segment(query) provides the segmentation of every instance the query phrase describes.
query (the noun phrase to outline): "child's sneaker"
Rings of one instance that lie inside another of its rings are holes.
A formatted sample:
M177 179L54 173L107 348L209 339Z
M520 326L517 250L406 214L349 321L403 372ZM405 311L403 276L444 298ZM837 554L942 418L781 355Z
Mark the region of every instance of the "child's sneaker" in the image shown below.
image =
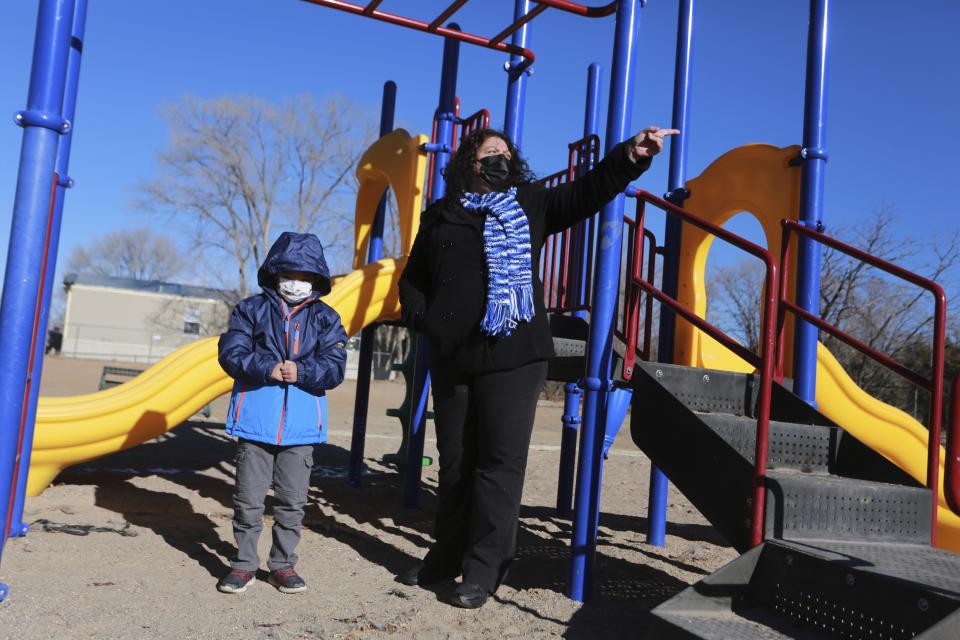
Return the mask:
M272 571L269 577L269 582L281 592L286 594L297 593L305 591L307 587L304 581L296 572L293 566Z
M218 582L217 588L220 592L227 593L241 593L245 591L247 587L255 579L255 572L236 569L233 570Z

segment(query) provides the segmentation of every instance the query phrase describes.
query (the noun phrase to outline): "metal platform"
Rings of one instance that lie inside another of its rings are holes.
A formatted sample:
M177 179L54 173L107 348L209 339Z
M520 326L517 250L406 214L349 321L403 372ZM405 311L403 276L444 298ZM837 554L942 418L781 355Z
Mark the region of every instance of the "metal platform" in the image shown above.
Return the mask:
M589 326L586 321L576 317L557 314L551 314L549 319L554 348L556 356L548 362L547 380L565 382L575 382L583 376L586 367L587 341L589 330ZM620 344L619 349L615 346L613 355L615 375L619 377L622 371L623 361L622 352L624 347Z
M653 610L649 636L667 640L675 638L713 638L727 640L762 638L861 638L954 640L960 636L960 579L958 555L922 545L852 542L769 540Z

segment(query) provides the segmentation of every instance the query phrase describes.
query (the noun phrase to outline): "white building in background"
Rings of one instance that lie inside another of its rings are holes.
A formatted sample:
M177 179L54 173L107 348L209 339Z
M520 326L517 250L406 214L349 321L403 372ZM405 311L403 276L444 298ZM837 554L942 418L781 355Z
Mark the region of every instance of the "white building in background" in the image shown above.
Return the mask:
M66 301L61 355L69 357L152 363L180 347L199 338L217 335L224 331L230 309L224 302L224 292L216 289L163 282L71 273L64 277Z
M175 350L199 338L217 336L225 330L231 309L224 301L226 292L216 289L165 282L69 273L64 278L66 305L62 337L61 356L148 364L153 363ZM358 366L357 339L348 342L347 379L356 379Z

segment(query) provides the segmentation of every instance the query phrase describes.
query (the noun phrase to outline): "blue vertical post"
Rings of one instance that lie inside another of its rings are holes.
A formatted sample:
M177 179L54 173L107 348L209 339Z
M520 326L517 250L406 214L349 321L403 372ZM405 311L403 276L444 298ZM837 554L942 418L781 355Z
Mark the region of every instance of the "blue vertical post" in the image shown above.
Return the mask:
M46 329L48 325L51 299L55 284L55 276L62 217L66 189L73 185L68 175L69 160L72 143L87 6L87 0L75 0L75 6L62 113L64 118L71 123L70 133L59 138L56 166L58 182L46 240L45 272L40 297L40 310L34 347L32 377L36 383L31 385L28 402L25 408L24 433L16 469L15 495L8 534L12 537L26 535L30 527L22 520L33 439L46 339Z
M427 342L419 335L413 348L417 350L413 380L414 390L409 424L411 432L408 441L404 481L403 507L416 508L419 504L420 484L424 444L427 400L429 389L429 377L427 351ZM433 189L431 203L441 199L445 193L445 183L443 172L449 161L455 115L456 87L459 57L459 41L447 37L444 41L439 100L437 111L437 138L440 148L435 150L432 180ZM450 23L449 28L460 30L458 25Z
M580 419L580 398L583 393L578 384L569 381L565 386L565 397L563 414L557 496L557 514L561 517L570 517L576 459L576 440ZM601 80L601 68L599 64L593 63L588 66L588 75L583 133L584 137L599 133L599 95ZM581 282L585 282L587 263L588 240L585 236L579 238L579 253L570 256L570 268L581 270ZM584 309L573 312L573 316L586 320L588 315Z
M810 228L821 230L825 165L827 160L826 141L827 66L829 31L829 0L811 0L808 37L803 140L801 152L802 170L800 204L800 222ZM818 332L816 327L797 318L795 324L794 371L794 392L808 403L815 404L817 351ZM796 304L818 317L820 312L820 279L821 253L819 244L805 238L798 238Z
M513 141L516 147L522 148L522 135L527 77L529 73L529 68L520 68L523 61L521 56L514 54L504 66L508 76L508 81L503 130ZM511 44L516 47L527 48L529 23L524 25L511 35ZM515 0L514 20L520 20L529 10L530 0Z
M667 200L680 207L688 195L684 187L686 180L686 166L689 135L690 80L693 43L693 24L694 0L681 0L679 9L672 119L671 127L681 131L671 140ZM647 543L662 547L665 541L668 482L662 471L652 464L648 502L648 524ZM678 293L679 267L682 233L682 223L680 219L668 213L666 217L662 282L662 290L668 295L676 299ZM658 347L658 362L672 363L674 356L675 326L676 316L669 308L661 306ZM664 428L663 424L653 428Z
M583 133L585 137L591 135L600 135L600 96L602 67L597 63L591 63L588 67L588 75L587 96L585 108ZM588 268L589 264L588 253L591 245L590 239L585 232L582 238L581 255L578 257L582 283L586 283L589 276ZM586 310L579 310L574 312L574 316L585 320L589 318ZM585 287L579 294L582 302L587 304Z
M605 434L607 400L611 390L612 349L614 321L618 293L622 237L624 197L621 193L600 211L596 260L586 374L583 381L585 394L575 497L569 590L569 596L576 601L586 601L590 596L599 509L603 439ZM640 14L638 0L618 0L605 147L607 151L629 136L630 114L633 102L633 79L635 64L635 42Z
M358 373L348 475L348 483L354 487L360 487L363 470L363 462L372 359L375 344L376 325L370 325L361 330L361 342L358 361ZM384 193L379 203L372 225L368 244L367 263L375 262L383 257L383 240L388 194ZM380 137L393 132L397 85L392 81L388 81L384 84L382 101L380 127Z
M0 375L0 539L0 557L10 528L14 495L14 467L23 438L23 410L29 396L29 386L33 381L27 378L33 344L33 332L37 317L38 287L44 276L42 264L53 190L59 137L71 128L62 114L67 64L74 11L73 0L40 0L27 108L16 115L16 121L24 130L3 288L0 300L0 352L4 354ZM6 596L7 588L0 583L0 599Z

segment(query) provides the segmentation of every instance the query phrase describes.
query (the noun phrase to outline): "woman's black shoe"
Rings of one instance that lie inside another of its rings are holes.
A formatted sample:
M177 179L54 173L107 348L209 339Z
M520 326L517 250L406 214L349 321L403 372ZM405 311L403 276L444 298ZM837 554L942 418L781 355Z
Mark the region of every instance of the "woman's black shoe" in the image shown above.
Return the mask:
M418 586L419 582L419 575L424 565L421 563L416 565L396 576L396 580L401 583L408 586Z
M490 594L477 584L469 583L461 583L449 597L448 601L451 605L462 608L474 609L479 608L484 604Z
M401 583L408 586L418 586L427 587L448 580L452 580L458 576L448 573L444 573L428 568L427 569L423 563L419 563L397 576L396 580Z

